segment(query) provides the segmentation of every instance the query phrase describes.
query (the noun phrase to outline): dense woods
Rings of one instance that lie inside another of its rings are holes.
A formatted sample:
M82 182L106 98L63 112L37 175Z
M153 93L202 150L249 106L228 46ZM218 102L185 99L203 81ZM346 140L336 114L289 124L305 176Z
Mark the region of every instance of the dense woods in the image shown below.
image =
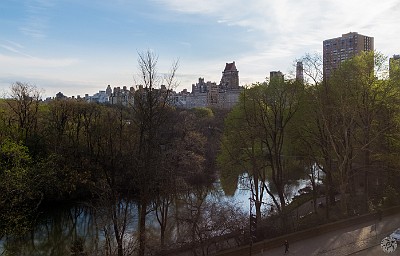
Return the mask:
M84 202L104 219L98 223L105 239L100 246L103 255L144 255L151 252L162 254L178 244L190 244L194 255L208 254L209 239L243 231L248 224L248 213L227 202L221 203L209 198L212 184L219 180L225 195L233 195L240 184L245 184L251 192L250 203L254 205L257 227L257 240L269 235L293 231L290 219L295 201L287 194L291 186L298 179L307 178L311 187L308 199L313 199L315 215L319 222L375 211L385 207L399 204L400 179L398 154L400 150L400 83L397 67L391 67L390 78L385 59L378 53L365 53L343 63L330 80L324 80L320 73L321 63L319 57L307 55L303 58L305 81L278 78L248 86L244 89L239 102L231 111L205 108L191 109L178 109L169 104L168 94L174 86L177 63L173 63L170 74L161 77L157 72L157 57L148 51L139 55L138 62L139 66L138 83L143 87L136 91L134 102L128 106L95 104L73 99L57 99L43 103L39 88L27 83L17 82L11 85L9 97L0 100L0 209L0 238L7 239L25 234L33 228L41 207L63 202ZM90 255L80 237L75 237L74 243L68 245L72 255ZM272 201L280 221L269 222L261 207L268 200ZM155 217L160 230L155 239L149 235L147 224L150 214ZM325 206L322 213L316 208L317 197L325 197ZM137 219L137 228L132 236L131 224L133 219ZM323 174L318 181L315 170L320 170ZM134 236L134 242L127 239Z
M146 246L146 218L149 213L155 212L160 226L160 248L172 240L165 236L170 223L172 208L180 203L190 212L195 207L205 207L197 204L197 200L203 200L216 176L214 157L219 146L218 134L210 133L209 126L222 128L222 121L217 121L215 115L224 115L223 111L204 109L183 110L172 108L168 95L173 86L177 64L173 64L170 75L162 76L157 73L157 56L147 52L139 55L139 75L141 87L136 93L134 103L127 106L92 104L74 99L57 99L47 102L40 101L40 91L34 86L27 83L17 82L11 86L11 93L9 98L1 100L0 159L0 188L2 192L0 196L0 237L22 235L32 228L41 206L68 201L77 201L89 203L94 209L100 208L110 222L102 228L110 240L108 254L125 255L128 250L135 249L139 255L144 255ZM132 202L138 208L135 214L138 219L138 246L126 245L127 230L132 218ZM193 230L193 235L187 236L196 241L198 237L203 237L205 231L201 233L197 230ZM181 220L187 219L185 210L181 209ZM198 196L193 190L201 192ZM198 216L197 225L201 221Z
M221 183L226 191L235 191L237 177L246 177L251 191L256 213L257 223L261 221L261 206L266 197L270 197L281 218L281 228L288 229L294 224L289 223L287 218L292 215L293 207L288 205L291 201L286 192L294 181L305 175L310 178L311 201L314 205L315 221L319 222L371 212L400 203L398 185L400 181L399 164L397 159L399 138L399 93L398 66L392 66L390 78L388 72L387 61L380 53L367 52L359 55L342 63L329 80L322 77L322 59L317 55L306 55L302 60L304 67L305 81L290 80L280 77L250 86L244 90L239 103L227 116L221 150L218 159L220 170ZM318 215L316 203L319 197L325 197L324 216ZM316 170L320 170L323 174L318 181Z

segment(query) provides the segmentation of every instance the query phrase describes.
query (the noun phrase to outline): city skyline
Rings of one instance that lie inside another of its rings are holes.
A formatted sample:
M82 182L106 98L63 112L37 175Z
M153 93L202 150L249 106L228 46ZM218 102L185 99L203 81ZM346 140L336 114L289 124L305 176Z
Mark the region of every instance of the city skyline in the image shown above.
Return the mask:
M376 50L389 57L399 53L400 28L396 26L400 21L397 14L400 9L399 1L386 1L378 4L374 0L358 1L326 1L322 4L319 0L252 1L251 5L244 1L234 0L229 1L155 0L141 2L125 0L114 1L42 0L5 0L0 3L2 14L0 21L0 93L7 92L11 84L16 81L31 83L45 90L44 96L53 96L60 91L69 96L91 94L104 89L109 84L113 87L125 85L129 87L135 84L133 77L137 72L137 53L152 49L159 57L159 73L167 72L172 62L179 58L177 79L180 85L176 90L189 89L202 76L206 81L219 82L225 63L235 61L239 72L240 85L264 81L271 71L280 71L284 73L295 72L295 60L307 53L322 52L322 41L350 32L356 32L374 37Z

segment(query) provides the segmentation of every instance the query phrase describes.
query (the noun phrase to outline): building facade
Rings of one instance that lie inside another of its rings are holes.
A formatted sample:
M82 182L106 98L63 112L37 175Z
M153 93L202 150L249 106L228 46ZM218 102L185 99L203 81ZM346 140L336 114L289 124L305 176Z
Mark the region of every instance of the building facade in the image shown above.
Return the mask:
M283 81L284 79L284 74L280 71L270 71L270 81L275 80L279 80Z
M220 88L223 89L227 90L238 89L239 87L239 72L236 67L235 62L234 60L232 63L226 63L226 65L224 70L222 73L222 77L220 83Z
M199 78L198 82L192 85L192 92L190 93L185 89L179 93L166 88L164 84L158 89L152 89L152 92L168 102L167 103L180 108L210 107L221 108L231 108L238 103L240 94L242 92L243 88L239 86L239 72L236 67L235 62L227 63L222 74L221 82L219 84L209 81L205 82L204 78ZM105 91L100 91L92 96L91 97L87 93L83 99L88 102L99 103L103 103L115 105L134 106L136 101L141 97L145 96L149 91L141 85L137 85L136 91L132 86L128 90L127 86L117 87L112 88L109 84ZM58 97L61 97L61 93L59 93Z
M134 97L135 91L133 87L129 87L129 91L126 86L120 87L114 87L113 91L111 93L111 88L109 84L106 90L106 93L109 99L109 103L115 105L122 105L126 106L133 105L134 103Z
M296 64L296 81L301 82L299 83L304 83L303 67L303 63L300 61L299 60Z
M189 94L182 94L185 98L186 108L203 107L231 108L239 101L239 96L242 90L242 89L239 85L239 72L236 67L235 62L230 63L226 63L225 69L223 70L221 79L220 84L213 82L209 81L205 82L204 78L199 78L198 82L192 85L192 92Z
M364 51L374 51L374 39L375 38L359 34L356 32L349 32L351 33L344 34L340 37L335 38L326 40L323 41L323 73L324 79L329 78L332 74L340 65L340 63Z

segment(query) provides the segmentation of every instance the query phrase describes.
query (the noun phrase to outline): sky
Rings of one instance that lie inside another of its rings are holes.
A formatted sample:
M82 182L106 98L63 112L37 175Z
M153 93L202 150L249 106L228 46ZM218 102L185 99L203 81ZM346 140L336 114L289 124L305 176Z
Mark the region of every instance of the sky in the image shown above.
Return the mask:
M107 86L134 86L138 70L138 53L150 50L158 56L158 73L168 72L173 62L178 60L177 81L179 85L176 90L189 89L201 77L208 81L219 82L226 63L234 61L239 72L240 85L249 85L256 82L264 82L270 71L281 71L287 74L294 71L294 61L308 53L322 53L322 40L339 37L347 32L355 32L374 37L375 49L389 57L400 52L400 0L178 0L0 0L0 95L7 95L11 85L17 81L31 84L42 90L43 97L54 97L56 93L61 92L68 96L88 94L92 95L100 90L105 90Z

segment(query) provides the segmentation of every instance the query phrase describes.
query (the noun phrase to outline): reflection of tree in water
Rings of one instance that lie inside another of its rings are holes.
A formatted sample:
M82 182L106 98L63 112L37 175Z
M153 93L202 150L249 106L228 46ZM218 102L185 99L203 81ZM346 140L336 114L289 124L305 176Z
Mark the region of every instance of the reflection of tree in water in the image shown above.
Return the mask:
M41 216L36 227L28 234L23 237L5 239L4 244L4 255L18 255L22 256L29 255L47 255L62 256L71 254L71 246L76 239L84 238L84 247L89 251L97 251L98 246L96 236L99 232L94 224L93 214L88 207L76 206L64 208L56 207L42 209L45 214Z
M82 250L89 255L115 255L117 245L112 224L112 220L109 215L109 209L99 203L94 206L70 205L62 207L58 205L41 209L42 213L36 227L26 236L18 238L9 238L4 240L4 251L2 256L15 255L27 256L34 255L52 255L57 256L72 255L77 251ZM197 247L196 251L199 255L203 252L215 250L216 241L223 241L223 237L238 232L243 229L247 222L247 214L235 201L225 197L221 191L210 188L198 188L197 190L177 195L171 208L166 234L166 244L165 249L170 250L182 245L195 243ZM133 256L138 248L137 239L137 205L131 201L128 205L128 219L124 241L124 252L130 252ZM150 212L148 219L149 228L147 232L148 240L148 252L158 253L160 248L160 229L155 216L155 212ZM237 245L234 241L230 241L230 246Z
M101 255L117 255L121 253L124 255L132 255L136 254L135 250L137 247L137 229L138 221L137 216L138 208L136 204L137 203L121 198L114 205L106 200L101 200L96 206L95 219L95 223L93 223L97 228L99 233L96 234L99 242L98 244L99 254L101 251Z
M240 207L231 200L229 200L220 193L222 191L208 189L199 187L185 194L179 195L178 203L179 207L176 216L176 230L177 238L176 243L187 244L191 244L192 252L193 255L207 255L215 249L215 238L219 238L241 230L246 222L246 215Z
M244 174L238 178L237 188L233 198L235 198L237 202L241 203L244 208L248 207L249 202L248 201L250 188L249 181L246 174ZM285 197L289 203L292 201L295 196L299 194L299 190L305 188L309 182L305 178L305 174L297 180L290 180L285 186ZM270 205L274 205L270 197L266 196L263 201L263 209L265 206L266 210L270 210ZM265 183L268 188L273 195L277 197L277 191L275 186L271 182L266 181Z

